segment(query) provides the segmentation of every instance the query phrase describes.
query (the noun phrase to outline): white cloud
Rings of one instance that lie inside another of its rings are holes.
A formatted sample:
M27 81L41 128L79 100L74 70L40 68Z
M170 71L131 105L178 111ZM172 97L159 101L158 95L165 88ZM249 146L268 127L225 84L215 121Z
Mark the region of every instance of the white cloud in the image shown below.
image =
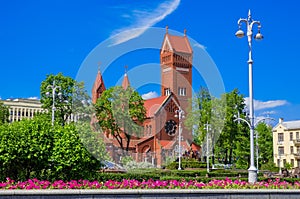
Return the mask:
M162 20L167 16L173 12L175 10L176 10L179 5L181 0L169 0L165 2L160 4L159 4L157 8L153 10L133 10L132 13L134 20L132 21L132 25L128 27L119 29L115 31L115 33L111 36L115 36L113 39L114 41L112 45L117 45L137 37L144 33L148 28L154 25ZM129 15L125 15L127 19L128 17L129 19Z
M268 116L277 114L277 111L272 111L274 110L270 111L265 111L260 114Z
M254 100L254 109L257 110L261 110L270 108L274 108L280 106L286 105L289 103L285 100L272 100L266 101ZM249 97L246 97L245 99L244 97L245 103L246 104L248 108L249 106Z
M28 97L28 99L32 99L37 100L40 98L36 97Z
M154 98L158 97L158 95L155 91L151 91L147 93L142 95L142 98L145 100Z

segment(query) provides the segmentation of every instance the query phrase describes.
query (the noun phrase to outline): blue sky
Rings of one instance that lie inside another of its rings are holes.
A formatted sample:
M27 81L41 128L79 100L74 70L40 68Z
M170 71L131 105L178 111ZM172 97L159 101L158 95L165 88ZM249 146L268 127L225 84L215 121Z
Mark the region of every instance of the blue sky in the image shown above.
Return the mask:
M109 38L113 37L115 46L122 46L125 41L144 36L151 27L162 28L168 25L170 29L182 33L186 27L188 36L199 43L204 48L216 65L224 83L227 93L237 87L246 98L248 94L248 47L246 38L238 39L233 35L238 30L237 22L238 18L246 18L250 8L254 20L260 20L262 24L261 32L264 36L264 40L257 42L253 41L254 77L254 92L256 115L261 115L267 112L276 119L281 116L286 120L300 119L299 77L300 69L298 62L299 58L300 30L297 14L300 6L299 2L295 0L285 2L277 0L267 0L263 1L253 0L204 1L198 0L170 0L160 1L156 0L148 1L144 0L78 1L74 0L30 1L13 0L1 2L0 11L0 58L1 62L0 85L0 95L1 99L12 98L20 98L39 97L39 85L45 79L47 74L56 74L61 72L65 75L76 78L83 64L94 49ZM115 60L103 74L107 87L115 85L124 73L124 65L128 65L128 71L133 70L134 66L141 65L147 66L151 63L159 63L159 50L144 49L129 53ZM139 90L142 94L159 92L157 84L143 85ZM94 80L97 70L97 62L90 64L95 74L89 76L90 81ZM195 77L193 81L195 91L202 83L201 78ZM106 54L104 50L98 61ZM154 77L159 77L159 73L154 72ZM137 31L133 28L142 28ZM117 33L120 37L114 37ZM133 79L132 75L128 77Z

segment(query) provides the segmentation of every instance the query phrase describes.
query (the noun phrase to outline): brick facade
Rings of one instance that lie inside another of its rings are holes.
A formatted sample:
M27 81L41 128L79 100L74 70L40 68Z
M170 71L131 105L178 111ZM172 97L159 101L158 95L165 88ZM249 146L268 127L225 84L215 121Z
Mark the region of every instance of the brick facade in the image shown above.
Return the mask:
M162 166L167 157L175 155L175 148L178 143L178 129L171 134L166 132L165 126L168 121L175 123L177 127L179 122L175 112L180 108L187 112L188 101L192 96L192 60L193 52L187 37L185 36L178 36L170 35L167 30L162 43L162 47L160 52L161 74L161 96L153 99L145 100L144 106L145 106L147 112L145 121L142 125L144 129L143 135L138 138L134 137L130 142L130 153L135 160L139 162L143 161L147 161L158 167ZM119 162L120 158L118 143L108 134L105 134L104 139L108 149L113 157L114 161ZM93 102L95 103L97 99L105 89L104 83L100 72L98 72L92 93L93 95ZM183 127L182 136L183 134L182 148L186 150L190 149L192 142L192 133ZM129 85L129 78L126 73L125 73L122 85L125 90Z

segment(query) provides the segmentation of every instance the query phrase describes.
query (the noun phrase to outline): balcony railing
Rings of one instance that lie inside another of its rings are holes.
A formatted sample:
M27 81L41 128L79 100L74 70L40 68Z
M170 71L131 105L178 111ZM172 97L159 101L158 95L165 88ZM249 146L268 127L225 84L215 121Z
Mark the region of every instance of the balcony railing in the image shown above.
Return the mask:
M294 157L297 159L300 159L300 152L296 152L298 153L294 153Z
M300 139L294 139L293 142L294 140L294 145L300 145Z
M279 141L278 140L277 145L283 145L283 141Z

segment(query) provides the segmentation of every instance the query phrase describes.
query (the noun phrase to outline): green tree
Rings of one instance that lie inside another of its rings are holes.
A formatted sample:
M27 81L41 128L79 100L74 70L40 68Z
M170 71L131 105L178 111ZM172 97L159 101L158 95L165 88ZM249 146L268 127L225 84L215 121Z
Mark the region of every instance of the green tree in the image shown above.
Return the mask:
M241 155L248 163L248 154L246 146L249 142L246 123L239 122L235 121L237 117L246 118L244 98L237 89L235 89L229 93L225 93L219 98L211 97L207 88L201 88L199 92L193 100L192 105L192 110L189 111L185 124L188 128L193 129L194 135L194 139L197 143L202 145L204 152L206 149L206 145L208 142L213 157L213 164L215 154L221 159L223 159L225 164L231 164L234 159L238 159ZM208 136L207 135L206 124L209 124ZM207 136L209 141L205 141ZM244 143L239 143L243 139Z
M53 129L49 116L44 114L35 116L33 119L27 119L9 124L0 125L0 174L1 180L5 180L6 176L16 180L26 180L30 178L48 179L51 180L63 179L67 180L74 179L85 179L89 178L96 173L100 166L100 161L108 158L103 141L97 132L93 132L87 122L73 123L62 126L56 123Z
M250 164L250 136L249 127L244 124L245 123L241 123L239 124L238 125L238 131L236 137L235 147L234 151L235 153L236 163L235 161L236 168L243 169L248 169Z
M272 127L267 125L266 123L259 123L256 127L256 133L258 133L258 138L259 156L259 168L261 168L261 166L269 162L269 161L273 162L273 142L272 131Z
M9 108L5 105L4 104L4 103L0 101L0 124L3 124L9 122Z
M50 156L53 143L53 134L49 118L44 115L39 116L35 116L32 120L24 119L21 121L3 125L0 128L0 165L1 163L0 171L2 178L9 177L16 179L22 179L22 180L30 178L31 174L33 174L37 177L42 177L49 166L48 161L48 157Z
M51 177L58 179L64 179L68 180L73 179L80 179L87 178L91 179L94 174L99 170L100 166L100 161L108 158L104 143L100 137L99 132L93 132L87 122L81 122L76 124L72 123L64 126L56 126L55 130L53 151L49 159L50 159L54 175Z
M234 90L230 92L225 94L226 100L226 114L224 127L221 134L218 145L221 149L222 146L224 156L225 164L232 164L234 159L238 157L240 152L239 150L236 150L241 138L244 137L244 133L246 127L247 129L247 124L241 121L236 121L237 117L245 119L246 117L244 98L239 92L238 89L234 89ZM246 144L248 142L246 142L242 144Z
M187 112L187 116L184 122L185 125L188 129L193 130L193 138L195 142L196 143L200 145L202 144L204 139L205 139L206 134L205 129L205 124L208 123L211 117L211 101L212 99L209 92L207 88L203 87L201 87L199 92L195 96L192 100L192 106L190 106Z
M55 109L56 107L55 113L55 117L61 124L65 124L66 121L73 112L74 115L78 114L86 116L91 114L91 109L90 98L84 88L84 82L78 82L70 77L65 76L61 73L56 75L50 74L46 78L41 84L40 90L42 107L48 110L49 113L52 113L53 97L52 93L54 85L57 89L55 91L54 99Z
M203 151L206 156L207 144L209 149L208 154L213 156L212 161L214 164L215 145L218 140L224 124L225 112L226 98L216 98L211 96L207 88L201 87L199 92L194 98L192 102L192 110L189 110L187 117L185 121L185 125L190 129L193 129L194 134L193 135L195 143L202 145ZM209 127L206 126L209 125Z
M146 111L144 107L144 101L139 94L130 87L125 90L120 86L116 86L109 89L103 92L101 96L97 101L95 105L96 115L100 126L103 132L109 133L117 140L119 144L122 149L128 151L130 142L132 136L139 137L143 129L141 126L146 117Z

